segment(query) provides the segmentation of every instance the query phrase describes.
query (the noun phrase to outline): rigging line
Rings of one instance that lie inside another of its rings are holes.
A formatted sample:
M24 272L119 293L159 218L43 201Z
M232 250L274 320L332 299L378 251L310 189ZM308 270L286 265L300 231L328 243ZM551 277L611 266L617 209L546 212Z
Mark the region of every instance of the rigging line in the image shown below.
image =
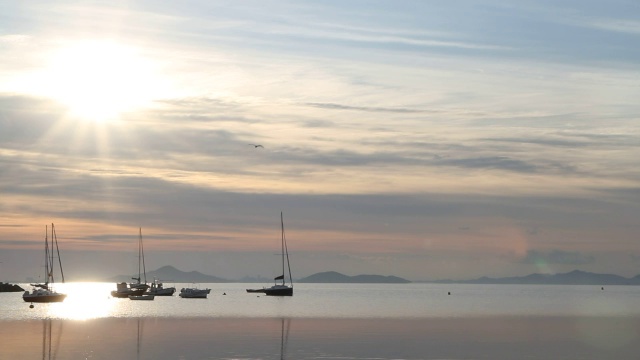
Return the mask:
M281 248L282 254L286 253L285 252L284 241L284 231L283 218L283 214L281 210ZM282 273L283 279L282 277L283 285L285 284L284 274L285 276L285 261L284 256L282 256Z
M289 273L291 287L293 287L293 281L291 273L291 269L288 251L288 247L287 246L285 233L283 223L282 217L282 213L281 211L282 231L282 235L284 247L285 252L287 260L287 265ZM284 273L284 268L283 271Z
M44 280L45 284L49 284L49 275L50 277L49 268L49 258L48 237L48 225L45 225L45 276Z
M62 336L64 321L61 320L59 325L58 330L57 338L55 343L55 347L53 355L53 358L56 359L58 355L58 350L59 352L61 338Z
M47 328L46 324L46 320L43 319L43 330L42 335L43 333L42 342L42 360L45 360L46 351L46 330Z
M142 256L142 263L144 275L144 281L145 285L147 283L146 272L146 268L144 254L144 248L142 239L141 228L139 229L140 245Z
M65 282L64 277L63 269L62 267L60 254L58 245L57 236L56 232L55 231L54 225L52 222L52 238L55 238L55 241L56 249L58 257L61 275L62 281L63 284Z
M288 344L290 329L291 320L292 319L288 318L286 320L286 327L284 333L284 344L283 349L284 349L282 357L285 359L287 358L286 354L288 346ZM283 319L283 328L284 326L284 317Z

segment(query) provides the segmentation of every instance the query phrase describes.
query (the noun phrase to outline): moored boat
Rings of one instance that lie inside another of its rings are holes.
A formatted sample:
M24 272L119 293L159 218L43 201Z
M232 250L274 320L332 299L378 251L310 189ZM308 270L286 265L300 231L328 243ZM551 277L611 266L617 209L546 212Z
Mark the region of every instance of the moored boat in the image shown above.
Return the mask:
M117 283L117 290L111 291L111 296L118 298L127 298L130 296L138 296L143 295L149 286L146 282L146 269L144 259L144 249L142 239L141 228L139 229L138 252L138 277L134 277L131 279L136 280L136 282L128 284L124 282ZM140 281L144 278L144 283Z
M45 227L45 282L42 284L30 284L33 288L32 292L26 291L23 294L23 298L24 302L39 303L63 302L66 297L66 294L56 292L53 288L54 280L54 244L55 246L55 252L57 255L62 283L64 283L64 276L57 239L57 235L56 235L54 226L52 223L51 232L51 246L49 246L48 235L48 229Z
M207 296L210 292L212 290L208 289L188 288L182 288L179 295L182 298L207 298Z
M128 286L126 282L120 282L122 283L117 283L117 290L111 291L111 295L112 297L121 298L127 298L130 296L140 296L144 294L145 290L143 289L133 289Z
M134 289L146 291L150 287L147 283L146 274L146 270L144 254L144 248L142 238L141 228L139 228L138 254L138 277L132 277L132 280L136 281L129 284L129 288ZM144 282L140 281L144 278Z
M157 296L171 296L175 293L176 289L175 287L164 287L162 282L158 281L159 280L154 280L154 281L151 285L151 286L147 291L148 294L151 294Z
M281 229L282 271L282 275L278 276L274 278L275 281L282 280L282 284L274 284L273 286L263 289L263 292L268 296L293 296L293 288L290 263L287 244L285 235L283 219L283 215L281 211ZM286 268L288 269L289 281L290 285L286 285L285 272L285 258L286 260Z
M154 300L155 296L155 295L148 294L144 294L142 295L131 295L127 297L131 300Z
M293 288L289 286L285 285L278 284L271 287L267 288L264 289L264 293L269 296L292 296L293 294Z

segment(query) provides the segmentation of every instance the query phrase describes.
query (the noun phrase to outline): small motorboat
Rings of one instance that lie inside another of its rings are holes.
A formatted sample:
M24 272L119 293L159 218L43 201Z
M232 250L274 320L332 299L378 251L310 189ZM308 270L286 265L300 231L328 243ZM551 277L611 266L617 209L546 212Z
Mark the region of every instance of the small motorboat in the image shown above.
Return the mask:
M183 298L207 298L207 296L210 292L212 290L208 289L188 288L182 288L180 292L179 296Z
M263 288L261 289L246 289L246 292L249 293L264 293L265 291L265 289Z
M128 287L127 283L123 282L119 283L117 283L117 290L111 291L111 296L117 298L127 298L131 296L140 296L144 294L145 290L143 289L132 289Z
M154 280L154 281L151 285L151 286L147 291L148 294L152 294L158 296L171 296L175 293L176 289L175 287L164 287L162 282L158 281L159 280Z
M127 297L131 300L154 300L155 296L156 295L131 295Z

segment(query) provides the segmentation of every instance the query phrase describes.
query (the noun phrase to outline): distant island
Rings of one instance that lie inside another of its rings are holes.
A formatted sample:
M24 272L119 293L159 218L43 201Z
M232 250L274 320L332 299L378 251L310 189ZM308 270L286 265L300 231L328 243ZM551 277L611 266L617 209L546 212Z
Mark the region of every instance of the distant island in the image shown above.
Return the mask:
M640 285L640 275L630 278L612 274L601 274L575 270L567 273L549 274L542 274L536 273L524 276L495 278L485 277L468 280L450 280L418 281L422 283L457 284L512 284L537 285ZM250 283L267 283L272 282L273 278L255 277L245 277L241 279L230 280L194 271L187 272L179 270L172 266L167 265L156 270L147 272L147 281L151 282L154 278L166 282L197 283L229 283L233 282ZM294 282L303 283L367 283L390 284L404 284L413 282L397 276L369 275L362 275L350 276L334 271L317 273L300 279L294 279ZM120 275L106 280L110 282L130 282L132 275ZM6 286L11 284L3 284Z
M24 291L24 289L18 285L8 283L0 282L0 292L20 292Z
M640 285L640 275L630 278L626 278L618 275L610 274L600 274L576 270L565 273L551 274L542 274L536 273L525 276L517 277L509 277L497 278L483 277L471 280L444 280L430 281L430 283L457 284L512 284L541 285Z
M204 274L196 271L186 272L179 270L172 266L167 265L153 271L148 271L146 274L147 281L150 282L155 278L161 281L170 282L197 283L228 283L232 281L214 276ZM132 276L123 275L119 275L107 280L114 282L130 282Z
M259 277L245 277L239 280L229 280L205 274L196 271L184 272L172 266L167 265L155 270L146 272L147 282L152 282L154 278L164 282L199 283L228 283L232 282L253 283L259 283L272 282L274 279ZM410 283L411 281L395 276L367 275L348 276L334 271L315 273L310 276L300 279L294 279L294 282L305 283L387 283L389 284ZM110 282L129 282L132 276L128 275L119 275L106 280Z
M385 283L390 284L411 283L411 281L399 277L393 276L371 275L365 275L349 276L333 271L328 271L314 274L296 281L300 283Z

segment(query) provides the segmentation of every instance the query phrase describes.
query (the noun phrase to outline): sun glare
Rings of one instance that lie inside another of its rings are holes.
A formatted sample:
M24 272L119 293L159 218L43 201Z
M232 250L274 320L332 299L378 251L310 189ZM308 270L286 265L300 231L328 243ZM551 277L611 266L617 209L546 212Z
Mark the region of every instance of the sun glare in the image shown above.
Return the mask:
M109 316L112 312L117 303L109 299L109 292L114 284L82 282L84 283L66 283L57 287L55 289L67 294L67 297L63 303L58 304L59 306L50 308L48 316L59 318L79 320L84 320Z
M74 116L93 121L105 121L116 117L123 112L145 106L157 96L160 89L158 76L154 76L153 62L140 56L134 48L128 47L112 42L86 42L67 47L59 51L52 57L45 81L46 92L53 97L66 105Z

